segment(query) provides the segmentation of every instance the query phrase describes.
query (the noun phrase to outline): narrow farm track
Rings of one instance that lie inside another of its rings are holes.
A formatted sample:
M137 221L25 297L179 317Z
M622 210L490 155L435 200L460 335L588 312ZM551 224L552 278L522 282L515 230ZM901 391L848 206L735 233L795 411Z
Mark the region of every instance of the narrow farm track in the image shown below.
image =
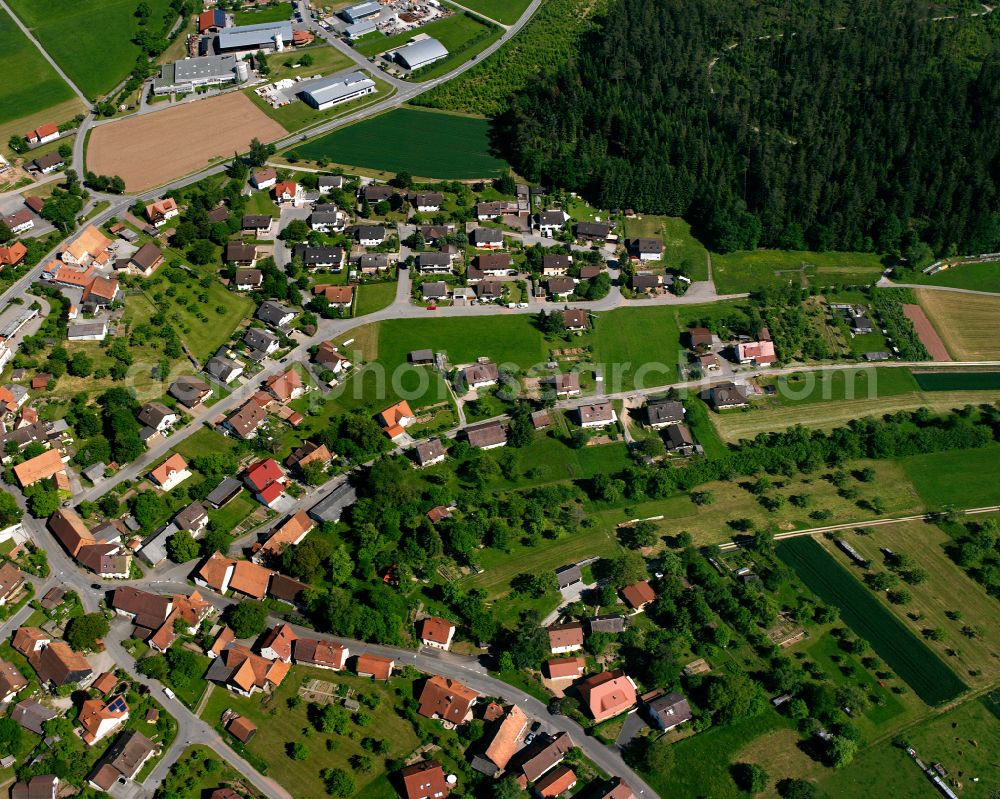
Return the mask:
M774 540L779 541L808 536L813 536L830 532L844 531L859 528L876 527L916 521L933 521L941 517L941 512L929 512L902 517L889 517L875 520L850 522L775 534ZM984 507L966 509L957 511L966 515L975 515L989 513L1000 512L1000 506L988 506ZM750 539L744 539L720 545L720 549L724 551L732 551L748 543Z

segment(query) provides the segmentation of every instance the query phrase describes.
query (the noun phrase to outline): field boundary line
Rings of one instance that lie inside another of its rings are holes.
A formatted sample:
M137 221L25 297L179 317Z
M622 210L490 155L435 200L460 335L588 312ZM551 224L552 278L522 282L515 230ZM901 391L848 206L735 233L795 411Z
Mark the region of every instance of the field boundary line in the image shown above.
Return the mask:
M21 20L7 4L4 0L0 0L0 6L20 29L62 79L84 103L89 111L94 107L89 100L50 55L31 31Z
M849 530L854 528L875 527L915 521L933 521L941 517L942 513L938 511L931 511L921 514L916 514L904 517L888 517L881 519L840 523L826 526L776 534L773 539L777 542L807 536L814 536L822 533ZM966 515L973 515L996 512L1000 512L1000 505L966 509L957 511ZM728 542L719 546L722 551L731 551L737 549L753 540L749 538L741 538L740 540Z

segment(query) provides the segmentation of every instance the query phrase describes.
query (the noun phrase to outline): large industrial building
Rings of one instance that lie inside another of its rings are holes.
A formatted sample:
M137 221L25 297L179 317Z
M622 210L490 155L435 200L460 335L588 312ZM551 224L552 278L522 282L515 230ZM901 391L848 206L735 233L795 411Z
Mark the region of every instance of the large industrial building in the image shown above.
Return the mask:
M189 93L200 87L207 86L217 86L235 82L240 84L249 78L249 65L233 55L190 58L161 66L159 76L153 80L153 91L155 95L162 96L177 93Z
M352 24L368 18L373 17L381 13L384 8L377 2L363 2L348 7L338 12L345 21Z
M301 93L302 99L310 105L321 111L326 110L334 106L375 92L376 88L373 80L361 72L353 72L344 77L333 77L314 83Z
M293 38L291 21L281 21L222 29L214 40L214 51L218 54L237 54L261 51L266 53L279 52L292 45Z
M424 38L402 47L395 51L394 56L396 61L405 68L412 71L447 57L448 51L439 41L433 38Z

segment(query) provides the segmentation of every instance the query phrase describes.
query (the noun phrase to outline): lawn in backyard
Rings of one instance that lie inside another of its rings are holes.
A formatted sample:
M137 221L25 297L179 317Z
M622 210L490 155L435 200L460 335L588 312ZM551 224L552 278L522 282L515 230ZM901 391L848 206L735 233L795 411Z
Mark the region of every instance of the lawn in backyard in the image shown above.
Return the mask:
M224 436L204 426L177 444L173 449L187 459L191 460L197 457L218 453L226 454L231 452L237 447L237 442L229 436Z
M908 456L900 459L900 463L928 508L939 509L948 507L969 508L1000 504L1000 482L997 478L996 466L1000 457L1000 446L995 445L979 449L961 450Z
M951 537L935 525L922 521L875 527L869 535L849 537L851 546L874 564L873 570L886 571L886 550L908 557L929 575L925 581L916 585L903 584L913 599L904 605L890 604L884 591L872 593L904 624L919 636L923 629L941 629L946 633L943 641L927 641L927 645L954 668L966 682L977 688L992 684L1000 674L1000 666L994 654L1000 645L1000 632L994 622L998 604L946 554L946 548L953 543ZM847 562L846 556L830 541L821 541L825 548L842 564ZM980 631L979 635L968 637L969 628ZM918 621L911 618L911 614L918 614Z
M938 705L953 699L967 689L966 685L933 651L899 621L852 573L842 566L810 536L784 540L778 546L778 554L798 575L808 587L824 601L837 606L845 623L859 636L867 640L875 651L914 691L927 704Z
M36 3L31 0L9 0L12 9L38 39L49 54L87 97L97 97L109 92L128 75L141 50L132 40L139 29L134 0L50 0L44 3ZM151 12L147 25L154 31L160 30L164 14L169 10L169 0L146 0Z
M373 313L391 305L394 300L396 291L396 282L373 282L359 285L356 290L358 294L355 304L355 316L362 316Z
M1000 714L990 709L991 701L986 697L967 701L944 714L932 716L905 731L902 737L925 763L940 762L953 778L959 774L962 787L959 794L964 799L992 799L997 788L996 771L996 754L1000 749ZM885 738L873 745L864 747L848 768L824 771L818 782L820 799L869 799L886 795L887 775L891 775L891 794L894 799L922 799L941 795L904 750Z
M406 757L421 744L412 724L400 715L396 706L399 700L393 689L400 688L405 696L412 696L412 681L395 677L388 685L342 672L294 667L264 707L262 697L242 698L215 686L201 716L206 722L214 726L219 724L223 710L231 708L257 724L258 732L246 747L252 754L266 762L269 774L300 799L324 799L328 797L321 774L327 768L342 768L353 773L358 790L362 790L382 773L381 767L365 772L353 769L349 763L352 756L366 754L359 741L368 736L387 741L389 747L386 758ZM357 724L358 713L354 715L346 735L324 734L316 732L308 718L308 703L304 701L291 708L288 702L305 682L315 678L352 689L357 693L377 696L380 705L374 709L362 708L372 722L364 726ZM308 748L308 759L296 762L288 756L288 745L302 742ZM307 729L313 732L307 736L302 733ZM327 741L334 741L332 747L327 747Z
M76 96L4 10L0 10L0 42L4 43L0 51L0 75L5 76L0 83L0 124L9 123L71 100ZM6 146L9 134L2 137L2 144ZM62 118L53 118L52 122L63 122ZM23 135L27 129L18 131Z
M293 11L290 2L277 2L269 5L236 10L234 22L236 26L242 26L289 20L292 16Z
M825 286L834 284L855 285L868 285L877 282L884 268L880 256L869 253L788 251L759 249L712 255L714 282L719 293L749 292L790 284L796 285Z
M738 788L730 773L730 765L737 760L737 754L757 738L787 727L791 723L769 707L762 715L730 725L712 727L673 744L674 764L666 773L643 773L644 777L660 796L675 799L700 799L705 796L714 799L743 799L748 795Z
M692 280L699 281L708 280L707 249L692 235L690 224L680 217L644 215L640 218L626 218L625 223L625 230L627 238L647 237L660 238L663 242L663 264L669 269L685 264L689 276Z
M330 162L394 172L407 171L416 176L444 179L471 179L497 176L508 168L505 162L491 154L488 120L478 118L410 109L396 109L387 113L339 130L293 148L302 158L312 160L323 158Z
M508 25L513 24L521 15L530 3L530 0L468 0L462 3L463 6L477 12L490 19Z

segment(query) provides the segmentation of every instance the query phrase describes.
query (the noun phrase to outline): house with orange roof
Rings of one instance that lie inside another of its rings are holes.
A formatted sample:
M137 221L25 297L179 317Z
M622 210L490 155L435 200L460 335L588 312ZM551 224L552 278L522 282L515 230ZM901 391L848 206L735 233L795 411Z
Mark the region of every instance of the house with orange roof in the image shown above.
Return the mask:
M9 245L0 247L0 267L5 266L16 266L23 260L27 253L27 249L24 244L19 241L15 241Z
M300 187L295 181L285 180L275 184L273 190L275 203L279 205L290 204L294 206L300 206L303 202L303 194Z
M235 561L216 551L204 561L194 574L192 578L196 585L209 588L219 593L226 593L229 589L235 566Z
M549 799L568 793L577 783L577 778L572 769L564 765L560 765L547 773L533 785L536 795L542 799Z
M147 640L150 647L164 653L176 639L179 622L186 626L188 634L194 634L204 619L214 611L214 607L208 602L204 600L199 592L195 591L187 596L181 594L173 595L171 602L171 610L164 621Z
M656 595L648 581L644 580L625 587L621 591L622 596L626 604L635 611L640 611L656 599Z
M51 478L57 474L66 470L66 466L59 451L55 449L50 449L35 457L14 466L13 471L22 489L43 480Z
M28 657L33 653L39 651L51 642L51 636L39 629L34 627L19 627L15 632L12 643L12 647L23 656Z
M475 755L471 763L474 769L491 777L495 777L505 770L511 758L521 745L527 733L529 720L526 714L517 706L512 705L498 726L491 740L481 755Z
M277 528L253 557L254 562L263 563L268 559L280 556L286 547L298 545L316 525L305 510L300 509Z
M414 422L415 416L406 400L402 400L384 410L379 416L379 421L385 432L391 440L395 441L405 435L405 428Z
M58 508L48 520L49 528L71 556L75 558L83 547L95 544L96 540L80 516L71 508Z
M83 729L82 739L88 746L92 746L110 734L129 719L129 708L123 696L119 695L106 702L100 699L89 698L83 702L78 719Z
M155 201L146 205L145 210L146 217L151 224L156 227L161 227L170 219L179 215L179 210L177 204L173 199L168 197L161 200Z
M217 636L215 640L207 653L208 657L212 659L219 657L224 650L235 640L235 633L230 627L224 626Z
M260 645L260 655L269 660L280 660L286 663L291 663L293 656L293 646L298 636L288 623L275 626L265 636Z
M51 281L57 283L76 288L84 289L91 282L97 271L91 266L80 268L76 266L60 265L52 272Z
M352 305L354 296L354 286L341 286L329 284L321 284L313 286L313 294L324 297L329 304L336 307L347 308Z
M269 692L281 685L291 666L281 660L268 660L254 653L248 648L240 644L232 643L213 660L204 678L223 686L228 690L248 698L258 691Z
M419 697L418 713L426 718L440 719L447 724L459 725L471 718L472 708L479 696L477 692L457 681L436 674L426 681Z
M583 676L585 670L586 662L585 658L581 657L571 657L569 658L557 658L547 660L545 664L549 679L554 681L571 680L578 679Z
M89 225L83 232L64 248L60 257L64 263L86 266L95 261L101 262L107 258L108 250L112 242L95 225Z
M451 789L441 765L435 761L429 760L425 760L407 766L400 771L400 776L405 794L405 799L446 799Z
M418 633L422 644L426 646L447 651L450 647L456 631L456 625L440 617L430 617L420 621Z
M304 395L307 390L301 375L293 366L285 371L266 380L266 390L280 402L286 403Z
M122 293L117 279L103 277L99 275L95 275L84 289L81 299L83 303L96 306L106 306L111 304L121 297Z
M58 126L53 123L46 123L25 134L25 137L30 144L43 144L58 139L60 134Z
M394 660L389 658L373 655L363 654L356 657L355 670L359 677L369 677L376 680L387 681L391 676L394 666Z
M174 453L161 464L150 472L150 479L165 491L169 491L192 475L185 460L179 453Z
M230 589L256 599L263 599L267 592L268 584L273 573L272 571L250 561L238 560L234 565L232 576L229 583Z
M588 678L577 684L579 695L597 723L601 722L627 711L636 705L637 697L635 682L620 669L610 672L606 671Z
M293 468L297 468L301 471L309 464L317 461L325 465L332 461L334 456L324 444L317 444L311 441L305 441L302 446L292 452L284 462L286 467Z

